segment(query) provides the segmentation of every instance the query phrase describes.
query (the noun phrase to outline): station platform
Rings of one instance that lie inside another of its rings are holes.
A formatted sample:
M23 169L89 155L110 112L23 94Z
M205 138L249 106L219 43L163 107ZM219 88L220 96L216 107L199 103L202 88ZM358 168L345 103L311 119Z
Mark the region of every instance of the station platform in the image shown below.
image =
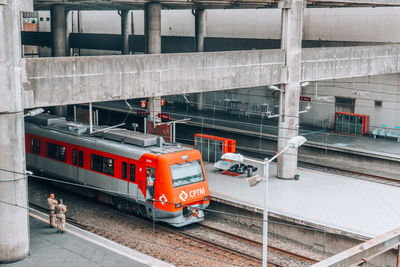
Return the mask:
M171 265L129 248L104 238L71 225L66 224L66 234L60 234L56 233L56 229L49 227L47 214L34 211L30 211L30 256L23 260L15 263L1 265L10 267L25 266L84 266L86 267L93 266L160 266L171 267Z
M393 186L337 175L302 168L298 168L299 180L284 180L276 178L276 164L271 162L269 172L269 216L275 216L281 218L289 219L289 221L304 222L308 225L321 229L331 229L338 233L348 234L355 237L373 238L400 226L400 187ZM206 174L211 195L214 200L219 201L243 208L262 212L263 206L264 185L260 183L254 187L249 186L245 175L232 177L215 170L213 163L205 163ZM257 173L262 173L263 169L262 164L247 163L258 167Z
M300 125L299 134L307 138L306 146L320 147L326 149L351 153L390 160L396 162L400 162L400 142L393 138L389 138L377 137L375 140L372 135L355 135L339 133L322 129L322 127L316 127ZM261 134L272 139L276 139L278 132L277 121L274 119L262 119L253 117L249 114L245 115L208 111L210 110L198 111L197 109L183 108L179 106L163 107L163 112L171 115L171 120L190 119L185 125L221 130L230 133L237 133L250 136L259 136ZM123 119L130 111L127 105L122 101L95 103L92 107L114 112ZM178 128L178 135L177 140L181 142L193 137L180 133ZM132 116L137 116L134 112ZM181 123L178 127L183 127ZM370 131L374 130L371 127Z

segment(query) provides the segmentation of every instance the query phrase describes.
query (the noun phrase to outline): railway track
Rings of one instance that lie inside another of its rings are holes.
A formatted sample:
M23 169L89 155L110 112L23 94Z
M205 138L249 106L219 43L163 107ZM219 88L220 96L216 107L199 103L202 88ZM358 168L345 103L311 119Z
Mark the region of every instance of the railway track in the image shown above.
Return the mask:
M197 246L200 248L205 248L207 252L209 252L212 254L218 253L222 253L226 258L233 262L239 262L238 266L260 266L262 263L262 259L253 256L248 254L221 244L217 244L211 241L198 237L192 235L180 230L174 229L167 227L161 226L162 230L172 234L184 238L185 242L195 242L198 244L191 243L192 246ZM272 267L279 267L280 265L275 264L269 261L268 265ZM160 228L160 226L157 227Z
M285 250L271 245L268 245L268 250L273 251L291 258L295 259L312 264L314 264L318 262L319 261L302 255ZM253 244L258 247L262 248L263 244L262 243L242 236L238 235L216 228L207 225L201 224L201 228L207 229L207 230L221 233L225 235L231 236L231 237L239 240L243 240L245 242Z
M154 232L156 236L168 239L175 242L180 243L179 249L190 251L201 257L215 260L227 266L260 266L262 262L262 258L258 257L228 246L226 245L217 243L198 236L195 236L182 230L158 224L157 224ZM121 240L121 233L114 231L111 229L106 229L83 223L73 218L67 217L67 223L110 239L116 241ZM262 248L262 243L257 242L222 230L201 225L197 225L196 228L200 228L203 231L213 231L218 233L241 241L247 244L251 244L258 249ZM127 217L141 225L151 229L154 225L149 220L132 215L125 214ZM280 254L297 259L298 261L301 256L275 247L269 246L269 250L275 252L279 251ZM268 262L268 266L273 267L279 267L288 266L272 260ZM47 209L35 204L30 203L30 206L40 211L47 213ZM307 261L311 263L312 259L308 259L303 256L302 260ZM130 244L123 244L128 246ZM128 238L126 235L124 238Z

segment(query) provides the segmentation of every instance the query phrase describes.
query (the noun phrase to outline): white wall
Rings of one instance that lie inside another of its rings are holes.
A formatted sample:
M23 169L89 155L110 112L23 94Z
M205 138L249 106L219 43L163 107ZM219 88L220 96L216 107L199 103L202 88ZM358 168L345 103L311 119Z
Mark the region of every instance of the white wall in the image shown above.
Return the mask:
M318 98L326 96L333 96L353 98L356 99L355 104L355 113L370 115L370 130L383 124L386 124L388 128L393 128L400 125L400 74L392 74L349 79L345 79L333 81L321 81L317 83L318 89ZM302 95L312 97L312 108L310 112L302 115L301 120L302 123L312 124L316 125L319 121L328 120L331 128L333 127L334 119L335 106L334 102L330 102L325 100L317 100L315 94L315 83L303 89ZM382 107L375 109L375 100L382 101Z
M81 24L82 32L87 33L98 33L117 34L121 33L120 22L120 17L116 11L81 11ZM162 10L162 35L173 36L194 36L194 17L191 13L191 10ZM144 11L140 10L131 11L133 15L134 33L138 35L144 35ZM77 25L77 16L74 16L74 24Z
M385 75L365 77L360 78L323 81L317 82L317 96L314 82L302 89L301 95L311 97L311 102L301 101L299 110L305 110L307 105L311 105L311 110L306 113L300 114L300 124L324 128L333 129L334 125L335 103L335 97L343 97L355 99L355 113L362 114L370 116L370 132L376 127L380 127L384 125L389 128L400 127L400 74L393 74L389 75ZM264 88L238 89L234 90L213 92L204 94L204 102L208 103L202 107L205 109L212 109L217 106L224 107L225 100L236 100L248 105L248 111L261 111L259 105L262 104L268 104L273 114L274 112L273 106L278 104L278 95L273 96L274 91ZM185 103L184 99L180 96L172 97L175 102ZM375 100L382 101L382 107L375 108ZM195 96L189 95L189 101L195 102Z
M355 41L380 42L400 42L400 21L400 7L368 7L364 8L306 8L304 18L304 40ZM254 10L250 9L236 10L206 10L207 30L207 37L230 37L276 39L280 38L281 9L260 9ZM81 11L81 26L84 33L120 33L120 18L116 11ZM162 35L179 36L194 36L194 17L189 10L162 10ZM144 12L140 10L133 11L135 34L144 34ZM40 22L40 31L50 31L50 22ZM74 11L74 32L77 32L77 11ZM48 14L48 12L40 12L40 14Z
M355 41L380 42L400 42L400 21L400 7L378 7L374 8L306 8L304 19L304 39L310 40ZM207 37L230 37L276 39L280 39L280 9L273 9L241 10L206 10L207 30ZM120 33L120 18L116 11L81 11L81 26L84 33ZM189 10L162 10L162 35L179 36L194 36L194 17ZM144 11L133 11L135 34L144 34ZM50 31L50 23L44 20L40 25L40 31ZM77 32L77 11L74 11L74 32ZM39 16L48 17L49 12L41 11Z
M280 39L280 27L281 19L280 17L281 13L280 9L259 9L255 10L207 10L207 36L214 37L230 37L251 38Z
M400 24L400 7L369 7L367 8L309 8L305 10L304 27L304 39L311 40L327 40L381 42L400 42L400 27L396 26Z

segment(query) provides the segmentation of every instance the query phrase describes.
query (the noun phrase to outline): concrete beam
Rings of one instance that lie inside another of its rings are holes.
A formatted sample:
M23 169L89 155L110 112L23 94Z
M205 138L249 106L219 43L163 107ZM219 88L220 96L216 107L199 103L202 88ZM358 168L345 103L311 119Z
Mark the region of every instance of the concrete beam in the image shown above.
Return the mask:
M93 102L166 95L225 90L285 83L289 80L282 69L285 64L284 50L252 50L248 51L147 55L58 58L40 58L23 60L26 64L26 74L24 88L25 108ZM400 72L400 45L387 45L383 46L302 49L302 81L313 81L394 73Z
M302 81L311 81L331 79L336 79L374 75L394 73L400 72L400 45L382 45L380 46L350 47L323 48L303 49L302 54Z
M344 251L331 257L311 266L316 267L326 267L330 266L334 267L347 266L353 266L358 264L365 263L369 262L372 258L385 252L391 249L400 244L400 228L396 228L388 233L367 241L361 244Z
M281 69L284 64L284 52L280 50L258 50L256 51L246 51L202 53L145 55L104 56L100 57L44 58L25 59L26 65L27 81L24 92L25 100L25 108L93 102L177 94L213 91L219 90L261 86L285 82L285 77L281 75Z

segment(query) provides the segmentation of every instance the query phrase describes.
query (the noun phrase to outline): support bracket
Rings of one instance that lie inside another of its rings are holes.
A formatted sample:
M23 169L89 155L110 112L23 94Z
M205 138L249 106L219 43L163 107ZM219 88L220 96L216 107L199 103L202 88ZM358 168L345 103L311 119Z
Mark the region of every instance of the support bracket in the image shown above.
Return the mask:
M283 84L287 84L288 83L289 75L289 68L287 66L283 66L281 67L280 80L281 80Z

